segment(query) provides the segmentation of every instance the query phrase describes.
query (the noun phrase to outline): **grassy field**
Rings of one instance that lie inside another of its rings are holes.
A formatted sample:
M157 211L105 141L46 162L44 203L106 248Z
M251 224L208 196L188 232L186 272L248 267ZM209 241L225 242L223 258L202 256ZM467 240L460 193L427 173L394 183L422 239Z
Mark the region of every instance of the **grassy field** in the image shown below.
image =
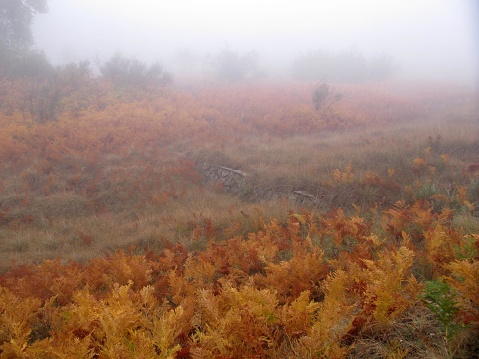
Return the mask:
M213 86L197 84L179 85L157 91L115 88L108 84L89 82L65 93L52 121L38 123L36 115L46 105L28 92L28 82L5 82L1 84L0 145L0 353L12 357L99 357L225 358L258 357L467 358L479 356L479 110L476 92L451 85L392 83L333 86L343 99L330 107L316 110L312 101L312 85L301 83L271 83ZM225 179L211 179L205 171L227 168L244 173L236 192L229 191Z

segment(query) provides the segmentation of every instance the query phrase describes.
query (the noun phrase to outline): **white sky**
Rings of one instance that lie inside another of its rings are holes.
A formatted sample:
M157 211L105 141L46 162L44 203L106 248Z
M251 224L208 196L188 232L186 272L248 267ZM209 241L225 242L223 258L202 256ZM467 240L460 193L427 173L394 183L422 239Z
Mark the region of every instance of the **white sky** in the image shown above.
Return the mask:
M391 54L406 74L436 77L444 76L464 78L479 76L479 1L475 0L286 0L168 0L49 0L49 14L37 16L33 29L38 47L44 50L55 64L98 56L103 61L117 51L147 61L161 61L167 69L175 67L174 58L179 49L188 49L202 55L218 52L225 47L242 52L256 49L265 68L286 68L298 54L317 49L337 51L355 46L368 57L383 52Z

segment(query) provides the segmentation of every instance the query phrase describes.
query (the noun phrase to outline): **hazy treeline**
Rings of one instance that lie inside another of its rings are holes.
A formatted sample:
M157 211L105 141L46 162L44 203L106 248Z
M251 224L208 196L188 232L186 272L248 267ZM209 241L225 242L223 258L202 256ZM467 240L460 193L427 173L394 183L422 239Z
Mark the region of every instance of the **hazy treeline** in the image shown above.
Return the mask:
M312 51L306 54L301 54L293 61L292 72L294 77L301 80L324 80L336 82L361 82L369 80L382 80L390 78L397 69L392 57L384 53L368 59L355 47L350 49L337 52L329 52L322 50Z
M34 42L31 27L34 16L40 13L46 13L48 9L46 0L2 0L0 3L0 77L36 76L48 70L49 63L43 52L33 48Z
M77 110L88 107L87 99L101 91L100 87L106 84L108 88L156 91L173 82L173 75L168 71L164 70L160 63L147 63L135 57L130 57L118 52L106 59L84 60L56 66L51 63L43 51L35 47L31 28L35 16L48 12L47 0L5 0L0 3L0 78L4 82L0 89L14 86L4 81L16 82L14 87L18 88L21 95L17 96L14 107L21 110L25 120L43 123L57 119L63 108L66 100L74 95L78 99ZM358 82L386 79L392 75L395 69L392 58L384 54L367 60L357 48L336 53L319 50L300 55L291 62L291 76L298 80L338 82ZM189 65L197 69L193 72L183 69L185 75L195 74L221 82L234 83L267 77L268 73L260 68L260 55L255 51L240 52L226 47L215 53L204 56L189 56ZM326 108L340 99L334 96L324 83L313 95L313 101L317 110ZM2 96L0 107L3 111L12 112L12 102ZM185 62L185 54L177 59L179 65Z
M109 59L95 59L96 69L91 69L89 60L59 66L53 66L43 51L35 48L31 27L35 16L48 12L47 0L5 0L0 3L0 78L11 79L29 77L51 78L66 70L71 72L76 66L82 77L87 72L101 80L105 80L119 86L148 87L169 84L172 80L172 75L163 69L159 63L148 64L134 57L126 56L120 53L113 54ZM291 61L290 76L299 80L323 80L335 82L361 82L369 80L383 80L392 76L396 68L391 57L385 54L368 59L356 48L333 53L322 50L315 50L305 54L301 54ZM191 59L195 64L197 73L221 81L234 82L265 77L269 74L259 66L260 54L253 50L242 53L228 48L223 48L216 53ZM182 59L177 59L180 64Z

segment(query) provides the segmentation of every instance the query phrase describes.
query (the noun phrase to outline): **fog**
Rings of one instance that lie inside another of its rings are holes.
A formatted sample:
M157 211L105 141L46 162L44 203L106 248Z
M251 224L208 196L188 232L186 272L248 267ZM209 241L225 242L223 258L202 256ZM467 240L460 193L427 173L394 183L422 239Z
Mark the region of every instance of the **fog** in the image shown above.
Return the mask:
M269 76L289 76L292 62L298 55L317 50L329 51L358 50L367 58L381 54L391 55L398 70L395 76L403 78L440 80L476 84L479 76L479 2L472 0L400 0L389 1L377 0L297 1L209 0L200 1L188 0L169 1L145 0L49 0L49 13L36 17L33 27L34 36L37 47L43 50L55 65L89 58L93 63L104 61L117 52L148 62L160 61L166 70L178 75L195 71L201 73L207 70L208 59L226 48L241 53L255 51L258 56L258 67Z

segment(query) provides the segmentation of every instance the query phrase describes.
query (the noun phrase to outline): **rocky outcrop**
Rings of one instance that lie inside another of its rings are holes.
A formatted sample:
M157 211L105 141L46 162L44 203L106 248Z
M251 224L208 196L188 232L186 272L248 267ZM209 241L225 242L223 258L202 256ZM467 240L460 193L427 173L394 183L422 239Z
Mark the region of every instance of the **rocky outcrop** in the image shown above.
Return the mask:
M301 205L308 206L319 206L320 202L318 198L306 191L298 190L291 192L281 192L263 188L255 184L254 177L241 170L219 165L211 165L203 163L197 166L198 171L202 174L206 181L220 185L223 191L236 195L249 200L273 200L281 198L288 198L296 202Z
M319 206L320 202L318 198L315 196L307 192L298 190L293 192L293 195L296 201L297 202L302 205L306 205Z
M207 181L214 182L218 184L221 184L224 191L230 193L237 195L244 194L246 187L246 182L247 174L240 170L231 169L231 168L223 166L202 164L200 168L201 173L203 174Z

